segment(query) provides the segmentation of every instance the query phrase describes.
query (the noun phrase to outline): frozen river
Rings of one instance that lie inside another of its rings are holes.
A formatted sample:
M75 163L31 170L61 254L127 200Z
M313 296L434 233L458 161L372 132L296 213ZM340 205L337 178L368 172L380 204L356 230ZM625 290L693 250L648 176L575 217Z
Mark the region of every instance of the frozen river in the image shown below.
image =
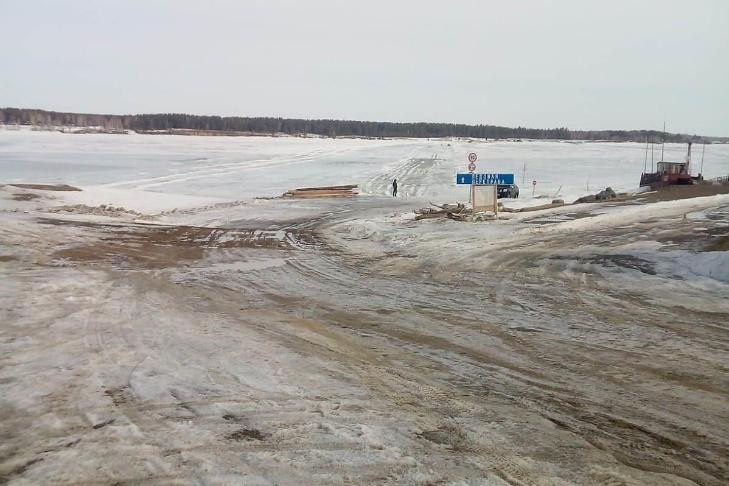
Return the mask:
M338 184L359 184L362 194L386 195L392 179L398 178L401 195L446 200L464 199L468 192L454 184L456 171L465 171L467 153L472 151L478 154L477 172L514 173L523 199L535 196L562 197L567 201L611 186L617 191L634 191L647 160L644 144L627 143L510 142L506 141L474 142L411 139L401 140L378 140L271 137L211 137L144 135L67 134L56 132L0 129L0 182L62 182L73 185L149 191L161 193L228 199L275 196L295 187ZM708 145L704 159L704 176L711 177L729 174L729 145ZM681 144L666 144L666 160L682 160L687 147ZM700 170L701 146L694 148L694 174ZM660 160L660 146L655 146L654 161ZM652 165L649 151L646 166Z

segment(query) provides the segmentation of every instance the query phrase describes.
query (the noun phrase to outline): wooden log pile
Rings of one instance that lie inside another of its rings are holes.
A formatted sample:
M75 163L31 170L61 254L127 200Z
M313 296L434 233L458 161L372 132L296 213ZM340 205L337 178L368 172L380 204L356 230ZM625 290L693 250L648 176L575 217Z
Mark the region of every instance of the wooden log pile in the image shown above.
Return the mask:
M586 203L597 202L612 199L616 199L617 195L611 187L607 187L606 189L596 194L592 195L584 196L576 200L574 204Z
M502 208L501 211L506 212L510 212L514 213L519 212L528 212L544 210L564 206L565 204L563 200L559 199L555 199L550 203L535 206L520 208Z
M431 207L417 209L414 211L416 215L415 220L444 217L452 219L456 219L460 220L465 219L465 216L471 214L471 209L466 208L463 203L438 205L431 203Z
M286 192L281 196L285 198L315 198L338 197L351 197L356 195L357 185L342 185L336 186L313 187L293 189Z

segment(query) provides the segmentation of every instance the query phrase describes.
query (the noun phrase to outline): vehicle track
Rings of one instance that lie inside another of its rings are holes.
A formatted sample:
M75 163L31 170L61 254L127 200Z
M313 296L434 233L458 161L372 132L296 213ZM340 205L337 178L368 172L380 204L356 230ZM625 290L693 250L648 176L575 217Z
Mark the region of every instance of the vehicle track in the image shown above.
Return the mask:
M493 250L483 266L459 272L458 282L436 279L426 264L409 274L383 274L375 256L341 254L326 238L321 227L356 215L357 207L343 207L312 220L286 225L282 238L287 248L258 245L227 246L219 243L226 233L260 235L258 230L232 227L199 235L193 227L183 228L164 244L199 244L207 249L202 259L191 261L170 261L163 267L139 265L110 258L64 262L68 271L79 271L93 284L86 288L87 300L68 301L51 321L81 319L80 336L53 346L83 355L86 367L76 368L69 392L55 391L54 413L71 417L60 437L83 454L103 446L123 458L130 443L139 448L134 464L120 479L196 477L205 482L211 464L225 465L244 475L254 470L285 483L317 478L323 483L339 483L356 476L383 483L407 482L412 470L442 480L498 477L511 484L542 484L548 480L595 484L682 484L681 478L709 486L722 484L728 476L729 438L725 383L700 383L702 375L717 378L727 347L726 314L708 313L699 320L644 297L642 289L622 285L627 275L643 274L639 268L614 268L624 260L584 260L584 248L607 242L629 243L641 230L619 229L615 235L601 229L563 235L546 233ZM62 457L56 442L14 453L27 467L11 477L28 477ZM86 225L75 238L82 245L107 236L103 227ZM130 231L143 252L147 228L136 227L112 233L117 241ZM217 265L236 264L245 259L276 264L241 266L239 271L221 272ZM279 472L280 463L269 458L300 465L300 476ZM74 233L68 226L40 225L38 230ZM103 481L114 477L108 468L88 476ZM332 463L354 456L362 461L331 467ZM37 415L12 412L18 424ZM675 223L670 219L651 223L656 230ZM13 438L16 452L27 443ZM60 286L57 301L68 291ZM298 382L286 377L295 370Z
M354 150L356 148L344 148L333 150L315 150L305 154L288 157L249 160L238 162L230 162L206 165L204 166L196 165L195 169L185 172L180 172L169 175L105 184L104 187L117 188L131 188L141 190L146 190L169 184L184 182L195 180L211 178L243 172L258 170L262 168L271 169L277 166L295 165L334 156Z

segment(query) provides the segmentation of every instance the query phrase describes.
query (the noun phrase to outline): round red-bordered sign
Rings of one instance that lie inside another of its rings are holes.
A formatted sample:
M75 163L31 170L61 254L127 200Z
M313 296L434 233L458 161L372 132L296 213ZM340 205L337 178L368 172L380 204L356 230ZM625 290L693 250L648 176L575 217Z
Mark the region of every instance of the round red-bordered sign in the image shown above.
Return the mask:
M468 159L470 163L475 163L477 159L477 154L473 152L472 152L468 154Z
M469 172L474 172L476 169L476 164L473 162L471 162L468 164L468 168Z

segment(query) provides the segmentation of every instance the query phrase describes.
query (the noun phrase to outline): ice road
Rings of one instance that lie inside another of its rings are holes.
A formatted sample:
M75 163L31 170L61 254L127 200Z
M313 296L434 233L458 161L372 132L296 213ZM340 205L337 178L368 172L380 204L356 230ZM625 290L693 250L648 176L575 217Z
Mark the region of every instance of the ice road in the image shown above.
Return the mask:
M729 195L654 202L639 196L618 202L567 206L548 211L512 214L496 222L414 221L412 210L430 203L466 199L452 178L471 149L479 152L479 164L538 181L533 199L530 186L513 205L536 204L538 196L573 198L608 186L631 192L645 161L642 145L388 140L76 135L0 130L0 298L0 481L12 484L258 484L723 485L729 477ZM356 182L364 193L356 198L309 200L257 199L299 186ZM713 176L729 170L729 149L713 146L704 171ZM402 198L385 195L393 177L402 182Z

